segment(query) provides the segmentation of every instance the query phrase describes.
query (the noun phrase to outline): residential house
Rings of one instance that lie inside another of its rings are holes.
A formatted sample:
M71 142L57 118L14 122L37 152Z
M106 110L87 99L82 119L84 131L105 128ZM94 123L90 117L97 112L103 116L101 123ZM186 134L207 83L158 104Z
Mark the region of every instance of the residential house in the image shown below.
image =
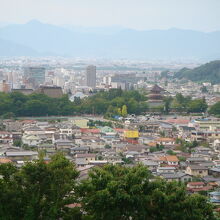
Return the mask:
M188 174L182 172L178 172L176 173L161 173L160 176L169 182L174 181L183 182L185 182L183 183L188 182L192 181L192 176Z
M208 169L207 167L203 167L198 165L191 165L186 168L186 173L193 176L199 177L203 177L208 175Z
M179 162L179 158L178 160L177 156L173 155L164 155L166 156L159 157L159 163L162 164L166 164L170 166L178 166Z
M9 159L14 162L15 161L31 161L35 159L38 159L38 152L32 151L6 151L4 155Z
M187 191L194 193L195 192L207 191L212 189L212 186L206 186L204 182L189 182L187 185Z
M175 173L176 172L176 168L174 167L159 167L158 166L157 171L158 174L165 173Z

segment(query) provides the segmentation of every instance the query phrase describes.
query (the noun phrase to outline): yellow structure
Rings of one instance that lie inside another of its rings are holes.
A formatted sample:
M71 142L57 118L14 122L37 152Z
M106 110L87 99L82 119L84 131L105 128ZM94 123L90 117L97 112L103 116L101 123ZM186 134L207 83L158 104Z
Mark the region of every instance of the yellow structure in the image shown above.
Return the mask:
M124 137L127 138L139 138L139 132L136 130L127 130L129 131L124 131Z
M89 128L87 124L89 121L88 119L80 118L75 118L71 120L73 124L80 128Z

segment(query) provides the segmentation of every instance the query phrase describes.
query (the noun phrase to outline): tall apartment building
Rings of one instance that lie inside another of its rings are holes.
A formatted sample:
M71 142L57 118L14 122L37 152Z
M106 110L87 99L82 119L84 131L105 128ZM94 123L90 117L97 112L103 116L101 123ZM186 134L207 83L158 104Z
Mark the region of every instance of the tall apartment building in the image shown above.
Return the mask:
M28 84L31 85L32 88L37 88L41 85L44 84L45 80L45 68L41 67L26 67L24 70L24 76Z
M86 80L86 86L94 88L96 87L96 66L92 65L91 65L87 67L86 70L86 78L85 76Z

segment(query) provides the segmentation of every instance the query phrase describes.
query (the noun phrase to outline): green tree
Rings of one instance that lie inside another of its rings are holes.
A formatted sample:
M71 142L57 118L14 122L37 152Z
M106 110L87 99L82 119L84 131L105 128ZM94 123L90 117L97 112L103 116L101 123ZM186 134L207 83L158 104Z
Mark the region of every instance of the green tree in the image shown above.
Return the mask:
M188 112L197 113L205 112L207 110L208 106L206 103L207 102L203 99L195 99L197 100L193 100L189 102L188 107Z
M124 105L122 107L122 113L121 113L123 117L126 117L127 115L127 107L128 106Z
M202 86L200 89L202 93L208 93L207 87L206 86Z
M209 108L209 113L217 116L220 116L220 102L215 103L217 104L212 105L210 109Z
M160 179L150 181L151 176L147 168L142 165L131 167L126 167L110 165L107 165L102 168L95 167L89 174L89 178L83 181L78 188L78 192L82 200L81 201L85 211L90 217L90 219L99 220L128 220L130 219L137 220L147 219L154 220L215 220L213 213L213 208L206 198L200 195L188 195L185 189L185 185L177 182L166 182Z
M0 181L0 216L6 220L15 219L29 220L40 219L58 219L63 216L65 216L64 210L68 211L65 207L66 204L72 203L77 200L72 192L73 192L78 174L73 164L66 159L63 155L57 154L52 157L51 161L47 164L41 159L34 162L25 164L20 170L11 164L6 164L0 165L0 175L2 175L2 179Z
M13 141L14 146L21 147L22 145L22 140L20 139L16 139L18 140L14 140L14 143Z

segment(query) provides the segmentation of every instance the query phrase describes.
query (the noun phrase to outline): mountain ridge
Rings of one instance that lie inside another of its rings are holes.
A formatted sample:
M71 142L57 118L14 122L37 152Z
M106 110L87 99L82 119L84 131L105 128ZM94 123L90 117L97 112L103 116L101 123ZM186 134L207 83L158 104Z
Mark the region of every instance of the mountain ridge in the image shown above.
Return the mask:
M184 79L186 79L197 82L211 82L212 84L216 84L220 83L220 60L216 60L202 65L193 69L184 68L179 71L175 73L175 78Z
M93 29L81 31L73 28L73 30L60 26L42 23L36 20L33 20L25 24L13 24L0 28L0 39L6 40L15 44L22 45L25 47L30 48L38 54L45 54L47 52L51 55L55 54L60 56L81 57L87 58L92 57L117 58L142 59L201 59L208 60L220 58L220 46L219 42L220 38L220 31L210 32L207 33L193 30L184 30L176 28L172 28L167 30L144 30L144 31L122 28L109 29L106 27L97 30ZM18 54L22 54L22 49L21 47Z

